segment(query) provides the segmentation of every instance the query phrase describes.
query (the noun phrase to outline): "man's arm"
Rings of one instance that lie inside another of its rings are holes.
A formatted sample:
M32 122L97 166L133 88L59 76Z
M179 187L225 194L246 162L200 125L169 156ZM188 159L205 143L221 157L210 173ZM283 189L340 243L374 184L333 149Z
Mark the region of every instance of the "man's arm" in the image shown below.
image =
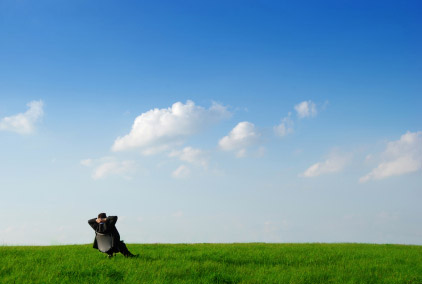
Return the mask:
M108 222L113 225L117 222L118 217L116 216L108 216L107 219Z
M98 225L96 221L96 218L95 218L88 220L88 224L95 230L97 229Z

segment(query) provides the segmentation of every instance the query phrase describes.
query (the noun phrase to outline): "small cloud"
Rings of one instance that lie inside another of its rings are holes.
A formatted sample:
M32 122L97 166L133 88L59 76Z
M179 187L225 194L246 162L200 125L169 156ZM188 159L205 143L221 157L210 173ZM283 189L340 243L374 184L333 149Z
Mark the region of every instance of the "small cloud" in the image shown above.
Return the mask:
M375 159L374 155L370 154L368 154L367 156L366 154L365 161L364 159L365 164L369 165L369 164L373 163Z
M299 149L295 149L293 153L295 155L300 155L305 152L304 151L302 148L297 148Z
M187 101L186 104L179 102L174 103L171 107L162 109L153 109L139 115L135 120L132 126L130 133L122 137L118 137L115 141L112 147L112 151L123 151L136 148L142 148L146 154L153 154L163 149L168 149L170 145L181 142L186 138L202 130L208 126L230 116L231 114L226 107L214 102L211 107L207 109L197 105L192 101Z
M316 116L317 115L317 111L316 104L310 100L308 101L304 101L298 104L294 107L296 111L299 118L312 117Z
M189 168L184 165L180 165L176 170L171 173L172 177L178 179L184 179L188 177L189 177L191 172Z
M377 180L384 179L388 177L401 175L422 170L422 131L414 132L408 132L401 136L400 140L389 142L387 145L386 149L382 155L384 161L381 163L369 173L358 180L362 183L372 180Z
M316 163L311 166L303 173L298 176L309 178L318 176L324 174L334 173L342 171L347 164L351 158L351 154L341 154L333 151L325 161Z
M118 176L122 177L126 179L131 179L133 174L136 172L136 165L134 161L126 160L122 161L118 161L115 157L105 157L100 159L85 159L80 161L80 164L87 167L93 167L92 179L96 180L103 179L109 176Z
M323 104L321 108L321 110L324 110L322 111L326 110L329 105L330 104L328 100L326 100Z
M81 160L80 163L81 165L89 167L90 166L92 166L93 162L93 160L91 159L83 159L85 160Z
M0 121L0 130L9 131L15 132L21 134L29 134L35 132L35 126L36 122L40 120L44 113L43 110L43 103L40 99L40 101L32 101L26 105L30 108L24 113L20 113L12 116L2 118Z
M111 175L121 176L127 179L129 179L132 177L128 174L133 173L133 172L135 168L135 165L133 161L123 161L119 162L107 162L103 163L97 167L94 171L92 176L95 180L104 178Z
M169 150L173 145L175 146L180 144L182 143L167 143L169 144L160 145L146 148L140 153L145 156L150 156L158 154Z
M293 122L290 117L291 116L290 112L289 115L286 117L282 119L281 123L273 128L274 132L277 136L281 137L285 136L290 133L293 132Z
M265 156L265 155L267 151L265 147L261 146L262 147L259 147L256 153L256 157L260 158Z
M180 218L184 216L184 212L180 210L179 210L175 212L171 215L176 218Z
M169 157L176 157L180 159L182 161L197 165L203 166L205 169L208 165L208 158L205 154L204 151L190 147L186 147L180 151L175 150L171 152L170 151Z
M244 148L242 149L241 149L236 152L236 156L237 158L241 158L246 157L246 149Z
M227 151L235 151L238 158L246 156L246 151L248 147L255 145L259 142L261 134L259 133L254 124L249 122L245 121L237 124L231 131L228 135L219 140L219 146L222 150Z

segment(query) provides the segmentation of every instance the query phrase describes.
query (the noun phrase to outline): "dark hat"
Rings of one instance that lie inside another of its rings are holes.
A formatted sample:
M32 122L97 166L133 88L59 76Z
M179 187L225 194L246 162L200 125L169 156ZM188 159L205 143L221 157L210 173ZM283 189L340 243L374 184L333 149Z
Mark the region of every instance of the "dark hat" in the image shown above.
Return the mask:
M106 216L107 218L106 213L100 213L99 215L98 213L98 218L106 218Z

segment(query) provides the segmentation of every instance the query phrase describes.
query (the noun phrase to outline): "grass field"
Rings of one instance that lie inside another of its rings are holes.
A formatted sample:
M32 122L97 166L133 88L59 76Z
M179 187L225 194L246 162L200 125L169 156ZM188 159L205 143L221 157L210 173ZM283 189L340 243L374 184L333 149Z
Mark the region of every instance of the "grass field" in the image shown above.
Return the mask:
M0 283L208 283L414 283L422 283L422 246L351 244L274 244L248 243L246 244L128 244L128 248L134 253L140 254L138 258L128 259L119 254L110 260L89 245L54 246L42 247L18 246L0 246Z

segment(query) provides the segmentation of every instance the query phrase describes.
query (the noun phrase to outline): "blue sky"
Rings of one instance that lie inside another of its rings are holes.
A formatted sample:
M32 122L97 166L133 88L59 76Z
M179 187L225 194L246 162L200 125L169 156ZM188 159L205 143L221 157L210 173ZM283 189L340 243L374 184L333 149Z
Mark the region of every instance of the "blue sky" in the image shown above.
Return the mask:
M422 244L420 201L422 196L421 28L420 1L295 1L75 1L0 1L0 218L0 242L4 244L42 244L89 243L94 235L85 221L101 212L119 216L118 228L124 241L144 243L169 242L356 242Z

